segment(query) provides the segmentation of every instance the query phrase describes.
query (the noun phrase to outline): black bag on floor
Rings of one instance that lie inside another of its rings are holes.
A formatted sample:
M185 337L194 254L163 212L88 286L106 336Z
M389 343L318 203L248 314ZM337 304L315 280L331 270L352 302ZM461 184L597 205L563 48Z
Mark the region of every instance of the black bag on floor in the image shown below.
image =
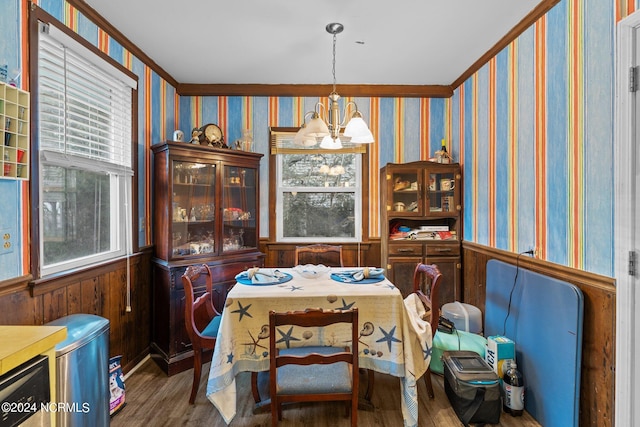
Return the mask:
M442 358L444 367L445 385L445 391L458 417L466 427L471 423L487 424L499 424L502 407L501 402L499 377L477 353L469 351L444 351Z

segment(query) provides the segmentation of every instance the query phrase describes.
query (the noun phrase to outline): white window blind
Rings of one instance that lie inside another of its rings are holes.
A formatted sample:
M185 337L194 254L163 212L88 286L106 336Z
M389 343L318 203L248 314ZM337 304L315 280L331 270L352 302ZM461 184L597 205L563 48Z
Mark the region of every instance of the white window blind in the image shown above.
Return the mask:
M131 190L133 173L132 156L132 90L136 85L136 81L97 52L87 47L53 24L41 24L38 38L37 83L38 91L37 104L38 122L37 145L39 153L38 193L40 197L39 213L40 277L72 269L82 268L132 253Z
M86 60L73 50L81 46L59 30L55 30L55 38L48 34L48 26L42 24L40 33L38 70L39 96L39 140L41 153L46 156L47 150L57 154L48 158L56 157L57 163L72 167L82 167L83 162L73 161L74 156L101 162L106 170L116 167L120 173L123 167L131 174L131 79L123 73L121 79L114 79L114 71L112 66L106 63L109 67L99 66Z

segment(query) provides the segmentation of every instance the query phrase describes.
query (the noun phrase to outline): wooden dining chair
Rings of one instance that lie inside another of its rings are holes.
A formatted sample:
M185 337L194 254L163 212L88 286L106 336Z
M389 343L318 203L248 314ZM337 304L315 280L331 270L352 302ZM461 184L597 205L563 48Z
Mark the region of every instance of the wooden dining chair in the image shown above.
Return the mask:
M276 426L282 418L282 402L346 401L347 405L346 417L351 413L351 426L357 426L358 393L359 384L358 365L358 309L342 310L308 309L304 311L277 313L272 310L269 314L270 354L270 389L272 426ZM277 340L276 330L279 326L298 327L286 333L301 336L310 327L324 327L339 323L348 323L351 327L351 347L312 346L276 349Z
M211 292L206 291L195 299L194 287L200 287L204 281L205 289L212 289L212 277L208 264L188 266L182 278L185 295L185 325L193 350L193 380L189 403L193 405L198 390L203 364L210 361L217 337L221 316L216 310L211 300Z
M442 276L437 265L418 263L414 271L413 282L413 291L422 303L426 311L427 318L430 324L432 333L432 337L435 337L437 331L440 314L439 289ZM431 371L428 366L424 376L428 395L430 399L434 399L434 393L431 378Z
M303 246L296 246L295 253L294 265L301 265L312 264L316 265L321 264L332 267L344 267L342 251L342 245L314 244L313 245Z

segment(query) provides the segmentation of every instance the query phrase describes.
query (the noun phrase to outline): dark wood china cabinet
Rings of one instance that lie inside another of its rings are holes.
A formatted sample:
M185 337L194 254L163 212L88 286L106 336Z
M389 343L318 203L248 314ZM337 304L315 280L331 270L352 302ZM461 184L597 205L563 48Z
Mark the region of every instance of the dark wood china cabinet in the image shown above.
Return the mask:
M180 142L169 141L151 146L154 155L152 220L155 245L155 256L153 260L152 356L169 376L191 367L193 354L184 323L184 293L181 277L188 265L205 263L211 267L213 278L212 300L217 310L222 312L228 291L235 283L234 276L248 268L264 265L264 254L258 251L259 237L259 168L262 154ZM196 298L207 289L194 289Z

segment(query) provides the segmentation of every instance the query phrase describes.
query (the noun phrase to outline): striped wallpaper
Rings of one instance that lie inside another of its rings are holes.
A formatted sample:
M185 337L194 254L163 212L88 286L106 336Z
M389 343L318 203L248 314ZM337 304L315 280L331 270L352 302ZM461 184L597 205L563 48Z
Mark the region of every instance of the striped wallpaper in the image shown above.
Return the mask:
M376 141L370 148L371 175L368 181L370 194L379 194L379 168L390 162L400 163L429 158L439 148L441 139L450 140L444 124L445 107L450 100L438 99L391 98L352 98L346 97L339 102L354 101L370 125ZM177 127L189 135L192 128L208 123L216 123L221 127L227 142L231 144L241 137L243 129L252 129L255 151L268 155L269 128L299 126L303 121L305 112L312 111L318 98L294 97L253 97L197 96L180 98L180 112ZM372 236L379 237L379 209L377 197L372 197L370 209L370 228ZM262 214L260 226L262 237L267 237L269 218ZM261 169L261 180L265 189L269 178L265 160ZM268 192L264 190L261 194L261 206L268 206ZM457 149L448 145L455 159L460 158ZM329 102L325 99L320 99L324 104Z
M465 149L461 161L464 167L464 239L493 247L515 252L536 248L541 258L563 265L607 275L613 275L613 194L614 16L625 16L635 8L623 1L624 13L608 0L567 0L560 3L456 90L452 100L451 114L460 116L449 120L458 127L459 136L452 139ZM461 109L452 108L459 102Z
M464 239L517 253L536 247L541 259L606 275L613 275L613 121L614 39L615 23L637 10L640 0L564 0L460 86L450 99L380 98L354 98L377 139L371 150L371 176L368 183L370 194L379 194L378 170L388 162L407 162L429 158L444 138L453 157L463 165L464 192ZM236 141L245 129L252 129L256 150L267 155L269 126L299 126L306 111L312 110L317 98L273 97L179 97L172 86L63 0L38 0L34 2L139 76L138 122L139 208L141 219L151 217L151 144L170 138L174 129L182 129L188 137L192 127L211 122L220 124L228 142ZM26 65L26 0L4 0L10 3L0 20L0 59L5 55L23 69ZM0 225L17 223L22 231L22 241L27 242L27 183L0 182L0 199L12 201L1 213ZM18 242L19 255L0 257L0 280L25 274L28 269L28 247ZM378 198L372 197L370 227L372 236L379 236ZM141 245L151 244L150 221L146 219L138 237ZM268 217L261 216L262 237L268 232ZM266 184L269 176L265 161L261 178ZM262 205L267 206L267 192L262 192Z

